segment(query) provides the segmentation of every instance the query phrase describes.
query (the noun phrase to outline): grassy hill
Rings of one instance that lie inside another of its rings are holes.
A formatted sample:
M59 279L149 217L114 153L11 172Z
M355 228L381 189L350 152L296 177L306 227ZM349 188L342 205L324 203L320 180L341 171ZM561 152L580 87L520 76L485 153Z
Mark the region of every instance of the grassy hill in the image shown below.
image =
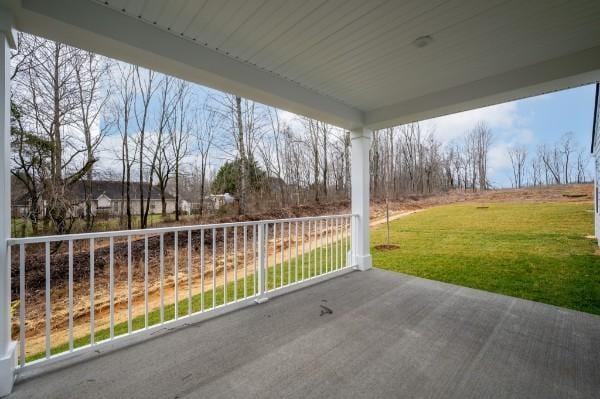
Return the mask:
M593 205L589 203L548 203L509 202L505 203L490 203L484 206L472 203L440 206L391 222L391 244L399 245L397 249L380 250L376 247L387 242L385 224L375 228L372 237L374 265L380 268L465 286L570 308L600 315L600 257L597 253L597 242L585 236L593 234Z

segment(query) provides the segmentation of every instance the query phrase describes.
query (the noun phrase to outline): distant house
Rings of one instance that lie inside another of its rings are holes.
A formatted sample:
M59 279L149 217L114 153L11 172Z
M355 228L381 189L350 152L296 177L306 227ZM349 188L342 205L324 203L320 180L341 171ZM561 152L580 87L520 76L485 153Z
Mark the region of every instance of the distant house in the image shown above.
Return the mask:
M210 194L204 197L204 201L202 204L199 202L194 202L182 201L181 206L182 212L194 214L199 214L202 206L202 212L213 212L218 210L224 206L230 204L234 204L236 200L234 196L228 193L222 194Z
M121 181L116 181L94 180L91 185L91 192L89 198L91 198L91 211L93 215L117 216L126 211L126 197ZM69 190L68 197L72 207L71 211L73 216L84 217L86 212L86 182L80 181ZM140 215L140 210L139 202L140 200L140 185L137 183L131 183L130 188L131 211L132 215ZM162 212L162 202L159 188L155 186L151 191L149 211L150 214L157 214ZM25 194L16 200L14 205L19 215L24 216L29 212L30 202ZM175 197L167 192L165 193L167 213L175 213ZM180 209L182 213L190 213L190 205L188 201L180 199ZM148 199L146 197L148 190L148 183L143 183L144 202ZM42 216L46 209L42 209ZM45 208L45 200L42 206Z
M235 202L235 198L230 194L229 193L225 193L223 194L211 194L208 196L208 200L213 203L212 204L213 208L216 210L223 206L224 205L228 204L232 204Z

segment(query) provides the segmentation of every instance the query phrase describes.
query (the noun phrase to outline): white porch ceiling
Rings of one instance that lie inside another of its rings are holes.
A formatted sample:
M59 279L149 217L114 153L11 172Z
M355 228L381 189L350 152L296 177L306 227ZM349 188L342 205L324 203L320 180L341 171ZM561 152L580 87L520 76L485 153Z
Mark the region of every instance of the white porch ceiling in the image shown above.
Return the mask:
M348 128L364 125L379 128L514 99L600 80L600 0L228 0L22 0L0 0L14 10L19 29L159 70ZM430 35L434 40L423 49L412 45L416 37Z

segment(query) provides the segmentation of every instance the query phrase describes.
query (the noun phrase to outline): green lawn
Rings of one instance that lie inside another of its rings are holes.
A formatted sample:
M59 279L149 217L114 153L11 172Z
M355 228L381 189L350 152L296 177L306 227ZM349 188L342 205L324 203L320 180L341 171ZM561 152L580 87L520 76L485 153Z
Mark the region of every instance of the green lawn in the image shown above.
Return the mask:
M545 203L504 203L500 204L489 204L489 208L480 208L478 204L459 204L437 207L391 222L390 243L399 245L399 249L384 251L373 248L373 261L375 266L384 269L565 307L600 315L600 256L595 254L597 246L595 241L584 237L593 233L593 204ZM372 236L372 246L387 242L385 224L374 229Z

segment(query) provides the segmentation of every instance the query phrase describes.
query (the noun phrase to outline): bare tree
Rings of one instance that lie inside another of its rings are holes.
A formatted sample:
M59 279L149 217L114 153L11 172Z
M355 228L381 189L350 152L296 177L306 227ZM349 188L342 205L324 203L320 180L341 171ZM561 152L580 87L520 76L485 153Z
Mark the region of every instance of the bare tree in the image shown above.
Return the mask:
M204 211L204 201L206 193L207 170L209 161L209 157L213 144L217 130L221 123L219 115L215 110L206 106L194 113L194 117L192 118L194 135L196 140L196 148L200 157L200 203L199 210L201 216Z
M28 131L24 123L20 110L16 104L11 103L11 132L12 164L11 173L26 187L29 204L27 216L31 223L32 229L34 234L39 233L39 223L42 212L43 181L49 177L49 165L47 161L49 157L51 148L51 143L33 132Z
M541 160L545 169L546 177L546 184L550 184L550 176L554 184L561 184L561 157L558 149L555 147L552 149L548 149L545 145L541 145L538 149L538 153Z
M248 200L254 188L249 182L256 180L253 176L250 176L250 165L255 165L255 151L261 139L264 117L262 110L255 102L236 96L226 95L212 99L219 106L215 108L222 115L224 120L228 120L230 127L230 136L221 138L220 149L233 156L239 160L240 168L238 202L239 200L239 213L244 214L247 212Z
M106 59L88 51L79 51L74 64L75 77L79 108L77 122L83 134L86 151L87 161L91 166L96 161L95 154L97 149L104 137L107 125L99 126L97 134L92 133L93 127L98 124L102 110L109 97L109 91L103 86L104 80L108 72L109 64ZM85 184L85 209L86 227L89 231L93 227L92 196L93 171L90 165Z
M587 180L587 176L586 169L590 159L589 154L584 150L580 150L577 155L577 184L585 183Z
M558 150L561 154L563 166L562 168L563 172L563 180L565 184L569 184L571 175L571 156L574 151L573 136L573 132L568 132L563 135L560 141L560 149Z
M473 163L473 190L475 187L476 176L478 180L479 189L484 190L489 189L488 168L489 149L491 145L493 136L491 130L484 121L478 123L475 127L469 134L470 138L469 140L472 147Z
M314 202L319 202L320 157L319 155L320 151L321 133L320 122L314 120L309 118L304 118L303 121L307 135L307 143L310 149L312 156L311 162L313 170L312 171L312 177L313 181L312 185L314 198ZM324 195L327 196L327 181L325 180L327 177L327 173L325 170L322 177L323 179L323 187ZM323 167L326 168L326 159L323 159ZM326 151L326 145L325 143L322 150Z
M112 121L120 135L121 139L121 151L120 156L122 164L121 185L121 197L125 199L124 205L126 209L123 209L123 200L121 203L121 208L119 211L121 223L125 212L128 230L132 228L131 180L131 172L136 159L135 155L136 151L130 148L136 142L132 142L131 131L130 127L132 115L134 111L135 91L135 67L119 63L112 69L115 76L112 99L110 103L109 111L112 115ZM138 141L136 145L141 145Z
M535 187L542 185L542 168L543 168L541 160L538 155L535 158L531 159L530 163L531 177L531 184Z
M171 156L167 152L168 142L167 131L172 122L172 118L176 110L179 93L176 89L176 82L175 78L165 75L161 80L159 87L159 106L157 120L156 133L152 136L151 153L147 156L149 175L146 196L146 204L142 218L143 227L147 226L147 219L149 214L154 177L156 175L159 181L159 186L162 203L162 215L166 216L166 200L165 196L166 188L171 171Z
M142 70L139 66L134 67L137 86L136 95L134 103L138 106L134 107L137 124L139 132L139 155L138 159L139 163L139 184L140 208L139 212L140 216L140 228L147 228L147 208L144 203L144 187L145 155L146 145L145 141L151 102L156 89L155 83L156 73L149 69ZM150 175L153 173L150 169Z
M81 142L79 132L75 129L78 118L78 100L75 66L83 51L62 44L31 36L23 36L22 40L30 41L30 48L34 48L23 63L21 69L22 73L17 74L14 83L16 100L20 105L20 113L29 120L26 123L34 134L48 143L49 176L42 181L44 193L47 201L46 214L53 224L56 232L60 234L70 232L75 217L68 194L69 189L88 173L95 161L81 156L87 153L85 146L77 145Z
M175 219L179 222L180 214L180 175L182 163L184 159L189 153L189 148L188 144L191 134L191 119L188 114L191 112L190 105L191 96L190 95L190 84L184 81L180 81L178 89L176 111L174 115L174 129L171 129L170 137L170 141L172 149L174 164L175 192Z
M508 153L512 167L513 171L513 179L515 188L522 188L525 172L525 167L527 156L527 150L523 147L513 147L508 150Z
M285 147L286 143L285 138L288 127L281 119L278 110L270 107L267 111L267 115L269 122L269 134L262 135L261 144L258 148L263 160L268 176L273 176L275 179L274 183L277 185L277 189L279 196L279 206L283 207L286 205L287 193L284 178Z

